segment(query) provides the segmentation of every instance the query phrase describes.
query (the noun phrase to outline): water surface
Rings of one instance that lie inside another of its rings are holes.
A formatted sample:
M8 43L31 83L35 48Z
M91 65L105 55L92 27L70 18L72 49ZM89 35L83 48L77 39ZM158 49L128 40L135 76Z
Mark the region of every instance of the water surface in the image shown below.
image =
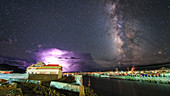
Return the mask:
M153 83L143 82L135 81L121 80L115 79L103 78L99 78L84 76L83 81L85 82L83 82L85 86L88 86L94 89L102 96L170 96L170 84L163 84Z

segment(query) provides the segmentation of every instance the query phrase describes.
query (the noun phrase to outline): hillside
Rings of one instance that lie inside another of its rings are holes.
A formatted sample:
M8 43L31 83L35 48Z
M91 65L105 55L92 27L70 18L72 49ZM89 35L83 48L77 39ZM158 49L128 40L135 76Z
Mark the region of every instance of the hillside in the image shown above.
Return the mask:
M13 70L13 73L24 73L25 71L21 69L20 69L16 66L14 66L6 64L0 64L0 70Z

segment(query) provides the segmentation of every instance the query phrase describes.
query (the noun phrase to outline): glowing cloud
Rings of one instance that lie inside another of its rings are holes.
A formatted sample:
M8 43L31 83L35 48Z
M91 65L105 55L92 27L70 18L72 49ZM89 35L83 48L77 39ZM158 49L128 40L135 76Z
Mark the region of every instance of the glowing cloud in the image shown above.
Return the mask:
M61 50L54 48L50 48L52 49L38 50L40 51L36 53L36 61L42 61L46 64L58 64L63 67L63 71L65 72L76 71L85 71L93 69L91 68L96 68L98 66L93 60L90 54L86 54L69 51Z
M42 50L36 53L37 60L39 61L39 60L44 62L46 64L59 64L60 62L58 61L62 61L58 58L65 54L69 52L58 50L60 49L51 48L53 49L43 50Z

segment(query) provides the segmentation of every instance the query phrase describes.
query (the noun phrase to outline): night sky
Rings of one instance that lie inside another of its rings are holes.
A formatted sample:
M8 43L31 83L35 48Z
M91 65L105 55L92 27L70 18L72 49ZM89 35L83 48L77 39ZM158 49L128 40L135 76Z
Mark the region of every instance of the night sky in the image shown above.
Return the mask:
M48 54L58 59L68 59L68 58L72 60L85 58L87 55L86 61L89 57L94 66L98 66L105 67L113 66L119 64L148 64L166 62L170 62L170 23L170 0L0 0L0 57L10 57L19 58L30 62L35 61L44 60L44 54ZM60 52L63 54L53 53L48 53L52 51L53 52ZM82 63L89 65L89 63Z

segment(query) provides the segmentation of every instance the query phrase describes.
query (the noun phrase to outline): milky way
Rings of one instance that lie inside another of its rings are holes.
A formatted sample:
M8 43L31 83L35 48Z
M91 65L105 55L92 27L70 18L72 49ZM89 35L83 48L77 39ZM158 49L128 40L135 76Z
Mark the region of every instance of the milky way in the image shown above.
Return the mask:
M155 39L146 27L150 27L149 25L145 25L143 20L145 19L147 20L144 14L142 15L144 8L140 7L145 5L149 2L143 1L137 1L133 2L130 0L129 1L123 0L115 0L113 1L107 1L106 4L106 9L108 17L107 18L107 22L109 23L107 27L108 28L108 32L111 38L113 46L115 47L114 49L115 53L113 54L117 54L117 62L120 63L136 64L140 63L144 63L143 60L144 58L145 60L147 56L143 57L143 54L147 55L146 54L152 52L149 50L146 49L148 48L154 48L158 46L154 46L156 42L152 40L156 40L157 38ZM151 7L152 9L152 6L148 6ZM141 13L141 17L140 15Z

